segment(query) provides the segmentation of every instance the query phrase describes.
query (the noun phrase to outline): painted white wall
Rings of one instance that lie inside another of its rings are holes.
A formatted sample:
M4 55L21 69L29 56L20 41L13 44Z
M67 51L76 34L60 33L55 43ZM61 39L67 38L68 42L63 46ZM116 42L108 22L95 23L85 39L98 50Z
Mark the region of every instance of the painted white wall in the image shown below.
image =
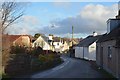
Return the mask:
M53 36L48 36L49 40L53 40Z
M84 47L83 52L84 50L84 59L89 60L89 54L88 47Z
M96 42L95 42L89 46L89 60L96 60Z
M62 51L69 50L69 46L66 41L65 41L63 45Z
M50 45L45 41L44 40L41 36L33 43L32 47L38 47L38 46L43 47L41 46L40 45L43 40L44 45L43 48L43 50L50 50ZM35 45L36 45L37 46L35 46Z
M54 48L55 46L55 51L58 52L62 52L63 43L59 42L53 42ZM59 45L58 46L58 44L59 44Z
M83 53L84 55L84 59L89 60L94 60L95 62L96 58L96 42L94 42L94 43L89 46L90 47L75 47L75 57L78 58L83 58Z
M75 57L78 58L83 58L83 47L77 47L76 45L75 50Z

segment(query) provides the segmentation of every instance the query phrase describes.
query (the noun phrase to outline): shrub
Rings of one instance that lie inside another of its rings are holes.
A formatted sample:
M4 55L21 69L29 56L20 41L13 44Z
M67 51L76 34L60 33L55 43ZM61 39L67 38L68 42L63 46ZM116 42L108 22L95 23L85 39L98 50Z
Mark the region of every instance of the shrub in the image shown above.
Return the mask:
M47 62L47 58L46 55L40 54L39 57L40 62L45 63L43 62Z
M25 47L17 46L11 46L10 51L11 54L21 54L26 52L26 48Z
M10 57L9 61L8 61L6 66L5 69L5 73L10 76L12 76L24 74L28 73L30 69L30 56L26 54L11 54Z
M36 57L37 57L41 54L44 53L41 47L36 47L38 48L33 48L30 52L30 54Z

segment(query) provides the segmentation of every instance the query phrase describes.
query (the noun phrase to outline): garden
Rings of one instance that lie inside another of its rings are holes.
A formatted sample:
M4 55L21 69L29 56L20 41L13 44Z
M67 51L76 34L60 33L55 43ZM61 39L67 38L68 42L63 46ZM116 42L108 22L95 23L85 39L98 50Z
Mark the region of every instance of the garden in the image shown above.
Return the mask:
M30 48L18 46L12 46L9 53L9 57L6 63L4 70L4 75L6 75L10 77L13 77L25 75L30 75L34 73L46 70L56 66L62 63L63 61L60 57L58 53L48 50L46 51L42 50L42 48L40 47L34 48ZM4 79L4 76L3 77Z

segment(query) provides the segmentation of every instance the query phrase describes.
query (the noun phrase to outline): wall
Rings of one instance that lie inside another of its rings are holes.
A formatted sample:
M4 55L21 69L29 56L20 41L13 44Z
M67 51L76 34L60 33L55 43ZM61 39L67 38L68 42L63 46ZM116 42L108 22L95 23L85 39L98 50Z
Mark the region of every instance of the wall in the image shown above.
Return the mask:
M33 43L32 47L35 47L39 46L44 50L50 50L51 49L49 44L47 42L46 43L42 37L40 37Z
M27 36L21 36L12 43L15 45L19 45L29 47L31 46L30 38Z
M63 45L62 51L69 50L69 46L66 41L65 41Z
M120 20L114 19L109 19L107 22L107 33L108 33L116 27L118 26L119 23L120 25Z
M61 52L62 50L61 46L62 48L63 46L64 45L60 42L54 42L53 44L55 48L56 53L57 52Z
M102 47L100 43L97 43L96 46L96 61L97 65L102 66L100 62L101 58L100 60L100 53L101 55L100 51L101 53L100 48Z
M117 49L118 59L117 57L118 61L118 71L117 69L118 73L118 77L120 78L120 47L118 48Z
M115 47L116 41L114 40L109 40L111 41L102 42L101 44L99 43L100 44L97 43L98 48L97 57L97 64L100 64L100 47L103 47L103 69L104 69L110 73L117 77L118 73L117 70L118 72L118 58L119 60L118 55L119 54ZM113 56L110 58L108 56L108 46L113 46L111 47L112 53L111 55Z
M96 42L95 42L89 46L89 60L96 60Z
M88 47L84 47L83 49L84 59L90 60L89 59L89 52Z
M75 50L75 57L78 58L83 58L83 47L77 47L76 45Z

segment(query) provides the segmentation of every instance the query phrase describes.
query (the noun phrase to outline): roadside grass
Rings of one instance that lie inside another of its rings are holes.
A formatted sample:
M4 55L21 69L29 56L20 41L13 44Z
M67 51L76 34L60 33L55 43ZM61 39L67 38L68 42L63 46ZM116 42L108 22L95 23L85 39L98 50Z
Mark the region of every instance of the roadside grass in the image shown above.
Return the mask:
M108 77L106 78L116 78L111 74L106 71L107 70L102 69L98 70L105 75L106 76Z
M103 74L104 77L107 78L114 78L115 80L115 77L111 74L109 73L105 70L99 67L96 63L96 61L89 61L91 65L92 68L98 71Z
M92 68L97 71L103 74L104 78L107 78L116 79L113 75L109 73L105 70L99 67L96 63L96 61L93 61L80 58L74 58L77 59L83 60L89 62Z
M4 73L0 74L2 78L11 78L9 76Z

